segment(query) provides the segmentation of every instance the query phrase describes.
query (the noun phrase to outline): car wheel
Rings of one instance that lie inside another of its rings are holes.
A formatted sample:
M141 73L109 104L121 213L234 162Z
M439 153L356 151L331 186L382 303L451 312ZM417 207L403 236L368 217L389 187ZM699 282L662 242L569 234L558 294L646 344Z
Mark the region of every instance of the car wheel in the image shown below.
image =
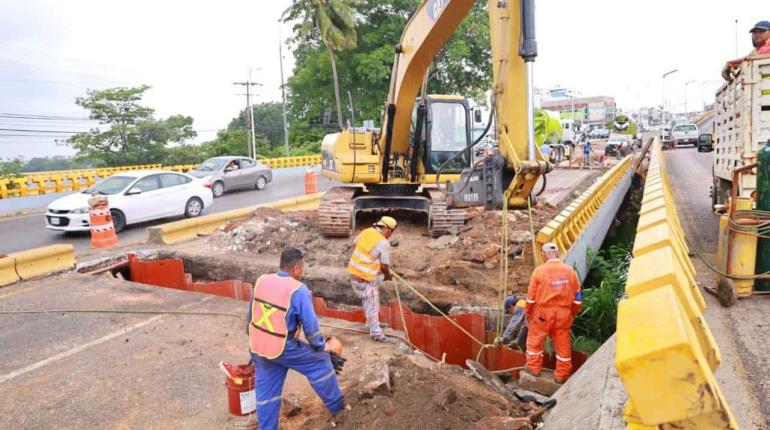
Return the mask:
M195 217L200 216L204 208L203 202L197 197L191 197L187 202L185 208L185 218L191 218Z
M213 196L216 198L222 196L224 192L224 184L220 181L218 181L213 184L212 189Z
M113 227L116 233L123 231L126 225L126 220L124 215L121 211L114 209L110 210L112 219Z
M265 188L267 184L267 179L263 176L259 176L256 181L255 186L256 190L261 190Z

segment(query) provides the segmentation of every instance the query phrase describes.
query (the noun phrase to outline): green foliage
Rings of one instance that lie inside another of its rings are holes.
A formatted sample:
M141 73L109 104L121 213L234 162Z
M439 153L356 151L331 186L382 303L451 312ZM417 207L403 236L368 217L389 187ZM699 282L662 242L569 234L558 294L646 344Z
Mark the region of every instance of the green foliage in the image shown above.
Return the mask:
M576 339L590 339L601 344L615 332L617 315L617 305L624 292L627 276L628 267L632 258L630 246L619 246L613 245L608 248L599 252L589 252L590 270L582 291L583 297L582 310L575 320L572 329Z
M382 108L386 99L394 56L394 47L399 41L408 18L419 4L419 0L395 0L384 2L377 0L361 0L355 4L357 47L340 50L336 64L343 95L350 91L355 105L355 116L358 126L363 120L380 118ZM482 100L491 82L491 60L488 21L485 2L479 2L472 10L446 45L431 74L428 91L432 93L458 94ZM317 38L306 36L297 30L297 36L293 39L294 45L295 66L293 75L287 81L288 97L291 115L291 143L306 139L319 140L332 130L322 124L325 109L334 109L332 66L328 56L323 54L324 48Z
M0 179L11 178L15 178L21 176L20 171L21 173L23 162L20 158L16 158L5 162L0 162Z
M181 144L197 135L192 126L193 120L190 116L175 115L165 119L155 119L153 109L140 105L141 98L150 87L144 85L139 87L126 88L122 87L100 90L88 90L86 96L77 98L75 103L89 111L89 118L99 121L100 125L107 126L104 130L96 128L89 132L76 134L67 139L66 143L78 151L77 159L97 159L111 166L153 163L165 163L166 146L171 143Z

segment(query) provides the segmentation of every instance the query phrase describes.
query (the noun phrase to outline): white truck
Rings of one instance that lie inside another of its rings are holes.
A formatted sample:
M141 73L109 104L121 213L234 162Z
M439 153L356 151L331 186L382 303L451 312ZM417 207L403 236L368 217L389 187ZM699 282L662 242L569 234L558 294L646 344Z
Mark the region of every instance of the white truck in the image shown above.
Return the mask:
M690 145L697 146L699 139L701 133L696 125L691 123L683 123L681 124L674 125L671 131L671 136L672 146L675 148L684 145Z
M711 191L712 203L716 205L725 203L731 192L733 184L733 174L736 168L757 162L756 154L759 148L770 140L770 54L751 57L742 63L734 79L720 87L715 96L715 137L713 163L713 183ZM744 171L736 185L739 196L749 197L756 188L756 175Z

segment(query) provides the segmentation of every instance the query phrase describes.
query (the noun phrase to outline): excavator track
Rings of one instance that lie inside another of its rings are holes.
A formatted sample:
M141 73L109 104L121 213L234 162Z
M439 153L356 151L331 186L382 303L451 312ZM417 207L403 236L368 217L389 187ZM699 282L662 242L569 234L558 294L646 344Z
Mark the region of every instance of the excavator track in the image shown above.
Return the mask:
M352 200L357 188L353 187L336 187L326 192L322 198L318 210L318 226L319 230L324 236L331 237L349 237L353 227L352 223L354 207Z
M445 201L437 201L433 200L430 205L429 216L429 230L432 237L438 237L449 234L455 235L459 234L464 226L465 220L465 209L448 209Z

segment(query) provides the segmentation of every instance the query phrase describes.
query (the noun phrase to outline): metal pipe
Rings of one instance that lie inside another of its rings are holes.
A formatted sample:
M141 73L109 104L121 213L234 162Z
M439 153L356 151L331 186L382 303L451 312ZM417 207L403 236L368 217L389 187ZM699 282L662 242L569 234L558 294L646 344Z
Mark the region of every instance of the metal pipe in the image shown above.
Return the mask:
M528 158L533 161L536 160L536 146L534 124L534 87L533 70L534 62L526 62L527 86L527 132L528 154Z

